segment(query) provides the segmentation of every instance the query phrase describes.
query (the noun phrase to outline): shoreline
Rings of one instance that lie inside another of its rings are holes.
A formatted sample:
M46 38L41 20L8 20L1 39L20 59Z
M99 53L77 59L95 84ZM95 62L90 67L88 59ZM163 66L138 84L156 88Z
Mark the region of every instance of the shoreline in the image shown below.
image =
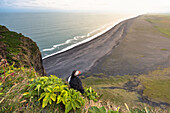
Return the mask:
M95 39L96 38L97 38L105 33L106 33L110 30L114 28L114 27L120 23L129 19L135 18L139 16L140 16L140 14L138 15L132 16L122 19L121 19L113 24L114 25L110 26L104 30L86 39L82 41L75 44L69 46L59 51L46 56L42 58L43 60L52 56L57 55L61 53L69 51L71 49L75 48L75 47L85 43L89 43L88 42Z
M126 34L131 23L133 19L134 19L140 16L139 15L129 19L125 19L125 20L120 22L110 29L104 33L96 37L92 37L80 44L80 43L75 44L77 45L72 46L72 48L61 52L59 53L43 59L43 64L46 71L48 75L55 75L63 78L69 76L73 70L79 70L83 73L88 71L96 62L104 56L106 55L114 49L120 42Z

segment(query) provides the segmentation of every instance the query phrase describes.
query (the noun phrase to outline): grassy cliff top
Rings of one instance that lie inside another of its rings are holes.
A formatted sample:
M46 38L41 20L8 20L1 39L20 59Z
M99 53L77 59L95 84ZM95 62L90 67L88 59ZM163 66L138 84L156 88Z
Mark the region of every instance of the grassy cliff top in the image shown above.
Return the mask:
M11 53L7 55L7 59L10 63L12 59L11 57L13 56L11 55L15 55L19 54L20 50L19 49L21 44L20 37L24 37L23 36L22 34L19 34L15 32L10 31L4 26L0 26L0 41L3 42L3 43L6 48L6 52L9 53Z
M31 39L27 37L26 37L20 33L15 33L17 32L10 31L4 26L0 25L0 53L1 51L0 57L7 59L7 60L9 64L13 64L13 62L15 62L15 66L19 67L21 66L30 67L34 67L35 70L41 74L44 75L44 70L42 64L42 59L40 51L36 43Z

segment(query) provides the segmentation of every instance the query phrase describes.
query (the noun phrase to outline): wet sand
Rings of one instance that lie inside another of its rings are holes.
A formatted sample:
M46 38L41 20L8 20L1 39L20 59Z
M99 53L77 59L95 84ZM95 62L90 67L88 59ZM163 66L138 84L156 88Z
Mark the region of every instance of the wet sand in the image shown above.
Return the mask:
M135 18L123 21L107 32L89 42L85 43L65 52L50 57L43 60L43 64L46 71L48 75L53 74L63 78L69 76L73 70L79 70L85 73L102 73L113 76L116 75L122 75L146 73L150 71L155 69L160 66L162 67L166 67L170 66L170 39L160 33L157 29L154 24L147 21L147 17L145 16L140 16ZM165 48L164 50L161 48Z
M80 70L82 73L87 72L89 71L93 65L97 63L96 62L104 56L110 53L121 41L125 36L130 26L134 19L128 19L130 20L126 20L120 23L113 28L108 31L100 36L88 42L73 48L65 52L49 57L43 60L43 65L48 75L55 75L62 78L67 77L71 74L73 70Z

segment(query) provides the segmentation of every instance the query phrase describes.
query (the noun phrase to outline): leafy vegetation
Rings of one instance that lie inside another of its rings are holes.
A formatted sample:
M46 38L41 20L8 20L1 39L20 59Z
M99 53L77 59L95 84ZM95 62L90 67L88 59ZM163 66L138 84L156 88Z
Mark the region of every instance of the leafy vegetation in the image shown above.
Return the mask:
M12 111L19 112L25 112L23 111L32 112L40 112L44 110L45 109L49 111L59 111L57 110L65 111L65 113L67 113L71 111L77 111L81 112L82 111L85 104L86 97L91 97L87 95L84 97L80 92L73 89L69 89L62 79L59 78L54 75L52 75L49 77L43 76L45 77L41 77L32 69L28 69L23 67L19 68L14 67L14 64L10 66L5 62L2 62L0 68L0 81L1 79L0 86L0 106L3 106L0 108L0 112ZM93 89L89 88L86 88L91 90L93 94L87 93L90 95L96 94L96 93ZM96 100L97 95L94 95L96 96L96 97L92 99Z
M20 110L20 108L24 107L25 109L25 100L21 97L23 97L22 93L24 93L25 88L31 78L35 78L37 76L34 70L35 69L30 69L22 68L24 67L18 68L14 67L14 64L10 66L9 65L5 63L0 65L0 99L0 112L3 112L1 113L8 111L8 112L15 111L19 112Z
M64 84L64 82L59 78L54 75L49 76L51 77L38 77L38 78L33 80L28 86L28 87L27 91L29 91L29 92L25 92L24 95L25 97L29 97L29 99L27 100L34 99L36 101L38 100L40 104L42 100L42 108L44 108L49 104L63 104L65 107L65 113L66 113L73 109L74 110L75 110L82 107L84 105L85 101L81 95L81 93L73 89L68 89L68 86Z
M85 93L84 94L88 99L89 100L94 100L92 101L97 102L99 100L96 98L100 98L99 97L95 91L94 92L94 88L93 90L90 86L90 88L85 88Z
M102 104L98 101L100 97L91 87L89 88L85 88L85 92L83 95L79 92L73 89L69 89L65 82L61 79L52 74L50 77L43 76L45 77L40 77L33 69L23 68L25 67L18 68L14 67L14 64L10 66L11 65L1 63L0 70L0 103L1 109L0 107L0 112L33 112L66 112L64 113L73 112L78 112L78 113L87 111L90 113L107 113L105 112L112 113L120 113L121 110L119 106L116 110L112 108L108 109L109 104L105 105L104 103ZM141 113L145 113L145 109L132 108L134 109L130 109L129 112L134 113L138 112ZM99 108L98 107L98 106L87 107L87 106L91 106L93 104L89 101L93 101L101 104ZM122 81L119 76L119 81Z

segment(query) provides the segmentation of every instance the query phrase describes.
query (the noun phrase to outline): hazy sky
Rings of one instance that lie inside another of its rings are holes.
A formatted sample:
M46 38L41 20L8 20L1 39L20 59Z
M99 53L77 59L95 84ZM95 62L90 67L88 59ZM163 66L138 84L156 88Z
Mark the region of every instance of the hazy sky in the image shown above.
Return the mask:
M139 13L158 12L170 12L170 0L0 0L0 10L1 12L6 11L56 11L60 10L67 11L83 11L101 12L111 12L134 13Z

